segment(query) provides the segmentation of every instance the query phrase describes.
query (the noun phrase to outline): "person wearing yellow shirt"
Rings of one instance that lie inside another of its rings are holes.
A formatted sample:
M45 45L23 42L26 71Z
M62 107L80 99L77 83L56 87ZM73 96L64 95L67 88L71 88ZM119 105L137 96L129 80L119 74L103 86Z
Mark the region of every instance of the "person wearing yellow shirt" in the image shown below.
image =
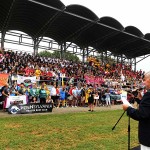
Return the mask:
M47 86L45 88L47 96L48 97L50 95L50 91Z
M41 71L38 66L37 69L35 71L35 75L38 80L41 74Z

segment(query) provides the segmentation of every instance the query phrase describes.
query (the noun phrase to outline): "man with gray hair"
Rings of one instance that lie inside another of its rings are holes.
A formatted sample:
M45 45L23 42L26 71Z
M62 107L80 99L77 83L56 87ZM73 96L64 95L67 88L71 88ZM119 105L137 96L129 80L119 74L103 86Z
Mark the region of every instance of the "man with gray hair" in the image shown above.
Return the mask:
M126 104L123 104L123 108L126 112L127 110L127 115L131 117L133 119L139 121L138 131L139 141L141 145L141 150L150 150L150 72L149 72L145 74L143 82L147 91L142 98L141 101L139 105L139 109L136 109L131 107Z

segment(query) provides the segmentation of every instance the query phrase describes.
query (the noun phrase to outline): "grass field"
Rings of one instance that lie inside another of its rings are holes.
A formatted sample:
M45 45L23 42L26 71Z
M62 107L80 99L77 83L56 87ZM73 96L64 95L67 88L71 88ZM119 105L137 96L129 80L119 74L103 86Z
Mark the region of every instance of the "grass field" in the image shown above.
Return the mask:
M117 125L114 131L112 131L112 128L119 118L123 112L122 110L115 110L111 111L89 112L76 113L56 114L42 115L38 115L12 116L4 118L0 118L0 131L1 135L0 146L0 150L127 150L128 148L128 118L125 114ZM131 147L134 147L138 145L137 130L137 122L132 120L131 121Z

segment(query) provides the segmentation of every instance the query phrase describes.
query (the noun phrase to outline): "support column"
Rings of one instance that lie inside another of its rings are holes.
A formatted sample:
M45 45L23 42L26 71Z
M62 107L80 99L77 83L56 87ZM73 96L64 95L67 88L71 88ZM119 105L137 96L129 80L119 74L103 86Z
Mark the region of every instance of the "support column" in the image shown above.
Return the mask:
M86 51L86 56L88 59L89 55L89 50L87 46Z
M64 52L63 50L64 54L63 52L63 58L66 59L66 42L64 42Z
M4 41L6 32L3 32L2 30L1 35L1 48L3 51L4 47Z
M105 65L107 60L108 62L107 55L107 50L105 53Z
M101 54L101 58L102 64L102 66L104 62L103 51Z
M117 56L117 65L119 61L119 56Z
M134 58L134 71L136 71L136 58Z
M130 61L131 71L132 69L132 59L130 57Z
M83 55L82 60L84 64L85 61L85 49L83 47Z
M34 52L35 53L33 53L35 57L38 53L38 49L39 43L38 45L39 41L38 43L38 38L37 38L33 40L34 44L34 48L33 46L34 50L33 48Z
M60 59L63 59L63 44L61 44L60 47L61 48L60 55Z
M121 53L121 64L123 64L123 57Z

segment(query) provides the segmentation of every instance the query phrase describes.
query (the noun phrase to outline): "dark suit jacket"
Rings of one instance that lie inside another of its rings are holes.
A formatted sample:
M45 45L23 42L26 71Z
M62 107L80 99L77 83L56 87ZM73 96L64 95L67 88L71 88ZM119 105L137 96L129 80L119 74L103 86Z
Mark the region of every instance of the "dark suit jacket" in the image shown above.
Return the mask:
M140 145L141 143L142 145L150 147L150 89L149 91L145 93L139 105L139 109L135 109L131 107L130 106L127 110L127 115L134 119L135 120L139 121L138 133Z

